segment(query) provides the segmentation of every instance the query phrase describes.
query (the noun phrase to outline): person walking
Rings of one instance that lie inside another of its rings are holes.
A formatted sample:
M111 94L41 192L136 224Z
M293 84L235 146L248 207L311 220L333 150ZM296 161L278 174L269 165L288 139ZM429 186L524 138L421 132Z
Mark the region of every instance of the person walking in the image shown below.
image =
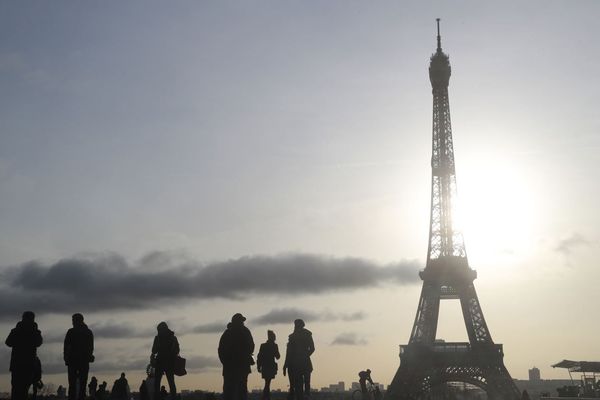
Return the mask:
M232 318L226 329L220 339L218 350L218 355L223 367L223 396L224 400L246 400L248 396L247 382L248 376L251 371L251 367L254 363L252 356L255 346L251 333L244 323L246 319L242 314L236 313Z
M268 329L267 336L267 341L261 345L257 357L257 370L261 373L262 377L265 381L262 398L262 400L270 400L270 384L272 379L274 379L277 373L277 365L276 360L280 358L278 346L275 342L276 336L274 332Z
M11 380L11 400L26 400L29 387L33 382L36 371L37 355L37 348L42 345L43 339L40 331L35 321L35 314L31 311L25 311L22 315L22 320L16 324L16 327L12 329L5 342L7 346L12 348L10 364Z
M294 386L294 391L296 400L303 400L305 396L310 398L310 379L313 368L310 357L315 351L314 343L311 332L303 327L306 325L302 319L296 319L294 322L294 329L293 333L289 335L288 344L289 359L287 359L289 369L294 374L292 379Z
M160 393L160 384L163 374L166 376L170 391L171 400L175 400L177 395L174 375L175 365L175 361L180 352L179 342L173 331L170 330L166 322L160 322L157 327L157 334L154 339L151 358L155 361L154 394Z
M68 392L68 400L84 400L86 391L89 369L89 364L94 361L94 337L92 332L84 322L83 314L77 313L72 315L72 323L73 327L68 330L64 340L64 359L65 363L68 368L68 381L69 385Z

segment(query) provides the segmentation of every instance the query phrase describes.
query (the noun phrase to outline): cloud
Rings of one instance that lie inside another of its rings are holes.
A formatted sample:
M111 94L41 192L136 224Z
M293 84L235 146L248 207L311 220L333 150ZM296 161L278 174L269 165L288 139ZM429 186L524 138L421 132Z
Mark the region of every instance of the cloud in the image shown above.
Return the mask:
M415 262L398 262L383 266L360 258L344 258L307 254L289 254L274 256L249 256L231 260L206 264L191 260L182 260L173 265L167 253L154 253L131 265L122 257L115 254L64 259L49 265L34 261L15 267L4 269L1 275L0 294L0 318L15 317L27 308L40 312L68 313L76 311L85 312L93 311L145 309L161 304L193 300L224 298L235 300L244 300L255 295L288 295L319 294L375 287L385 284L403 285L416 283L418 279L417 271L420 266ZM156 267L157 259L169 267L162 269Z
M214 322L206 324L198 325L194 327L189 331L192 333L198 333L202 334L209 333L222 333L226 329L228 322L216 321L218 322Z
M120 323L112 321L107 321L109 322L98 324L90 324L89 326L93 333L95 339L101 338L108 339L146 338L153 337L156 333L155 329L151 328L145 329L143 330L134 328L131 323ZM51 332L44 335L44 343L52 343L63 342L66 333L66 329L64 332Z
M578 233L572 233L571 235L560 240L555 247L554 250L568 256L572 254L573 250L577 247L588 246L592 243L582 235Z
M291 324L294 320L299 318L304 320L306 322L314 321L319 319L319 314L310 311L302 310L295 308L280 308L278 309L274 309L256 318L251 322L259 325L272 324Z
M333 313L329 311L316 312L290 307L288 308L275 308L264 314L254 317L251 315L246 315L247 319L247 325L254 326L280 324L292 324L294 320L300 318L307 322L313 322L354 321L366 319L367 315L364 311L359 311L351 313ZM216 321L214 322L198 325L188 329L178 330L182 334L190 333L207 334L221 333L226 329L228 322L224 321Z
M367 341L363 338L358 337L356 333L342 333L335 337L331 344L332 345L336 345L359 346L367 345Z
M187 358L186 367L188 371L196 372L208 369L217 368L222 366L219 360L213 357L209 357L200 355L198 355Z
M341 313L332 313L327 311L318 313L313 311L304 310L295 308L276 308L250 321L254 324L262 325L271 324L291 324L294 320L299 318L307 322L319 321L330 322L342 320L343 321L354 321L366 318L366 313L360 311L349 314Z

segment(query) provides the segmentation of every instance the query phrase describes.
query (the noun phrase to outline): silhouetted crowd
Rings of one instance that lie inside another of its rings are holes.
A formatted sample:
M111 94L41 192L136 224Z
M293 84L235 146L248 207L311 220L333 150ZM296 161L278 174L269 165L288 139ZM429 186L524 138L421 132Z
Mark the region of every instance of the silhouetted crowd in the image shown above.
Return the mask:
M131 396L128 382L124 372L114 383L109 394L106 381L99 384L96 377L92 377L88 385L89 365L94 362L94 335L85 322L82 314L77 313L72 316L72 326L65 335L63 356L68 376L68 400L85 400L87 387L90 400L129 400ZM12 349L10 363L12 400L26 400L31 386L34 400L38 390L42 388L42 366L36 350L42 345L43 340L33 312L27 310L8 336L5 343ZM218 355L223 367L223 400L246 400L248 396L247 379L255 362L253 356L255 345L251 332L244 324L246 319L242 314L236 313L219 340ZM143 380L139 390L141 400L173 400L178 398L174 376L185 376L185 359L181 357L178 339L165 322L159 322L153 344L147 374L147 379ZM310 379L313 368L310 357L315 350L312 334L301 319L295 319L293 332L288 337L282 374L289 379L289 400L304 400L310 396ZM277 374L280 355L275 333L269 330L267 334L267 341L261 345L256 360L257 369L265 382L262 399L270 400L270 384ZM60 385L57 391L58 398L65 398L65 389ZM169 392L161 384L162 375L166 376Z

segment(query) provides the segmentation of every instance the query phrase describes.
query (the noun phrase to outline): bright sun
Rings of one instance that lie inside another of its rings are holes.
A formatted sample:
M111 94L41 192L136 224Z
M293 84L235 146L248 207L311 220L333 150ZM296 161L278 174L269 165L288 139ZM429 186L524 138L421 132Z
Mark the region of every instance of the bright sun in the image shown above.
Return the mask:
M458 207L457 224L464 234L468 257L480 260L492 258L504 263L513 264L526 257L535 244L534 229L537 211L534 206L534 200L527 180L522 170L502 162L491 162L487 160L485 165L462 171L458 183Z

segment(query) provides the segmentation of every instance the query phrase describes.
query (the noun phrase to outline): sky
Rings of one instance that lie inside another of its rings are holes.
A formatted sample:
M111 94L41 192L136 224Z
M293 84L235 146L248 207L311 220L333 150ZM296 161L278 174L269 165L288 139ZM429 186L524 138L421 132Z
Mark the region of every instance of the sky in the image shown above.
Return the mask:
M258 347L273 328L283 349L296 317L304 318L315 339L313 387L357 380L358 371L370 367L375 380L388 385L399 364L398 345L408 342L421 286L418 274L426 259L429 216L432 99L427 67L435 46L435 18L441 18L442 47L450 57L452 75L449 88L461 219L470 264L478 273L476 287L493 340L504 345L505 364L514 378L527 379L527 370L536 365L544 378L566 378L566 372L549 366L563 359L600 360L595 332L600 328L596 315L600 226L598 152L600 148L599 3L594 1L458 2L259 1L237 2L153 1L107 2L25 1L0 3L0 329L6 336L27 307L34 311L46 342L40 349L45 383L66 384L61 342L74 312L82 312L96 336L96 360L91 373L111 383L123 369L137 389L147 363L157 323L165 320L178 336L190 373L177 381L180 389L220 390L222 379L216 351L219 336L234 313L244 313ZM442 302L438 339L467 340L458 303ZM0 390L9 390L8 347L0 350ZM263 385L256 371L250 375L250 388ZM287 381L279 374L271 386L285 389Z

